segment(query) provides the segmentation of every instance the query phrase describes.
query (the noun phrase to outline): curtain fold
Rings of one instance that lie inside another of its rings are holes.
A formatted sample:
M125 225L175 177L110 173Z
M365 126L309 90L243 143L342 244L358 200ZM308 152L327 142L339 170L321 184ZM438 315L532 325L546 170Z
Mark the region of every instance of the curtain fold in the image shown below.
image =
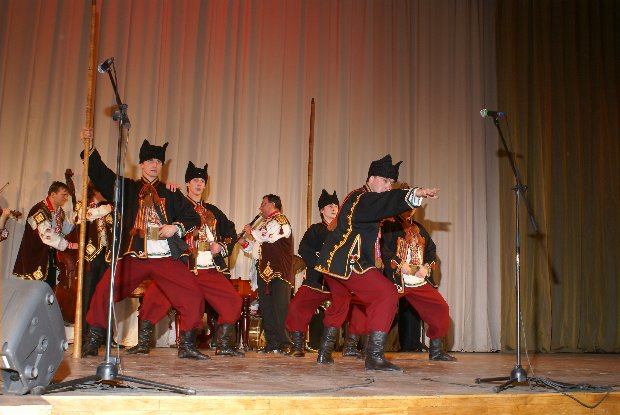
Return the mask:
M618 168L620 161L618 84L620 80L620 3L613 1L545 1L527 2L510 0L498 3L497 32L498 94L500 106L508 115L513 148L541 234L534 238L522 204L521 215L521 304L528 349L546 351L619 352L620 348L619 318L620 314L618 277L620 242L620 181ZM514 286L514 197L509 188L515 183L505 158L500 163L500 203L502 215L502 344L509 349L516 346Z

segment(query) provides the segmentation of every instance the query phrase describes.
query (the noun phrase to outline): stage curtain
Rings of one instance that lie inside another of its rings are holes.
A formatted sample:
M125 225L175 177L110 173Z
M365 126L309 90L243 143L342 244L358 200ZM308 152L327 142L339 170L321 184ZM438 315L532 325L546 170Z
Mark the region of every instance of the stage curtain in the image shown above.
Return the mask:
M529 1L509 0L498 3L497 32L498 95L500 106L507 114L505 127L510 126L510 144L514 150L540 234L534 237L523 203L520 208L521 264L521 304L526 337L521 344L531 350L578 352L620 352L620 286L618 279L620 264L620 139L619 121L620 49L620 1ZM515 243L513 178L507 160L504 156L500 162L500 192L502 235L502 346L513 350L516 346L514 284L514 265Z
M491 125L477 114L481 107L496 107L494 2L482 0L457 1L285 0L237 1L99 0L99 62L114 56L121 98L127 103L131 126L125 174L138 178L138 150L144 138L158 144L169 143L163 179L182 183L187 162L209 165L208 200L224 211L240 229L256 215L263 194L280 194L297 244L306 228L306 197L310 101L316 98L316 111L312 223L320 221L316 203L322 188L337 191L341 201L351 190L364 184L370 162L390 152L396 161L403 160L399 177L412 185L441 187L441 198L424 204L417 214L438 245L440 291L450 304L453 323L448 346L455 350L484 351L500 349L499 217L497 139ZM45 196L48 185L69 167L77 172L76 183L81 183L79 132L84 123L90 0L5 0L0 3L0 134L2 140L0 179L11 182L1 202L26 211ZM108 166L115 166L117 127L110 115L115 101L107 74L97 77L95 143ZM1 268L4 276L10 275L24 227L24 220L10 223L11 238L2 244ZM234 277L247 278L250 261L237 252L232 260Z

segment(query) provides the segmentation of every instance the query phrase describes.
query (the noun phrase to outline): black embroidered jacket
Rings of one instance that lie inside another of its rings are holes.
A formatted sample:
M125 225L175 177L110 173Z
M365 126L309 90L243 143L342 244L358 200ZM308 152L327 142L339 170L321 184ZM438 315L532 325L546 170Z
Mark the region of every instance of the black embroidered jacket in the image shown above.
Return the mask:
M145 190L149 184L154 188L160 201L160 211L164 218L164 224L173 224L178 226L183 237L186 233L193 231L200 223L200 218L185 196L179 191L173 192L167 189L165 184L157 179L150 183L146 179L134 180L127 178L122 178L124 189L124 211L122 227L123 232L119 257L130 255L147 260L146 237L143 231L136 231L135 226L143 204L145 200ZM89 175L95 186L107 200L113 200L114 184L117 175L104 164L98 151L94 149L90 154L89 165Z
M354 190L347 196L340 209L336 219L337 223L335 229L329 233L320 253L315 269L320 272L341 279L348 279L352 273L362 274L375 266L375 248L377 244L380 220L398 215L419 205L422 199L415 197L415 189L397 189L380 193L371 191L366 184L364 187Z

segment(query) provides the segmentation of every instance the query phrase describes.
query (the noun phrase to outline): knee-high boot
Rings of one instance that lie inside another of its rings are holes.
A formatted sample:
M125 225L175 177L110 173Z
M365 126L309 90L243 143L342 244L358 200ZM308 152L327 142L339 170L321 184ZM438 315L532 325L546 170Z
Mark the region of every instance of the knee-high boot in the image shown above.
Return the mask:
M388 332L370 331L368 337L368 343L366 353L365 366L366 370L395 371L402 371L399 367L386 360L384 356L384 350Z
M140 319L139 322L138 340L138 344L131 348L127 349L126 353L131 354L148 354L150 350L150 346L153 333L154 329L154 325L149 321Z
M216 355L238 357L243 357L245 354L237 350L235 346L236 338L236 332L234 324L220 324L218 328L216 344Z
M347 330L347 334L344 343L342 353L343 357L354 357L359 358L363 355L357 350L358 341L359 343L360 336L355 334L351 333Z
M443 347L443 342L441 338L440 338L430 340L429 355L429 360L440 361L458 361L455 357L451 356L444 352Z
M196 340L196 329L191 329L193 330L185 331L180 333L178 353L178 358L188 358L198 360L209 360L210 357L201 353L201 352L197 350L195 342Z
M299 331L290 332L292 343L292 348L288 354L297 357L305 357L305 332Z
M103 342L105 338L105 329L98 327L90 327L88 331L87 337L84 343L82 351L82 357L91 356L97 356L99 347Z
M317 363L324 364L330 364L335 363L332 356L335 346L336 339L338 331L338 327L324 327L320 343L317 360Z

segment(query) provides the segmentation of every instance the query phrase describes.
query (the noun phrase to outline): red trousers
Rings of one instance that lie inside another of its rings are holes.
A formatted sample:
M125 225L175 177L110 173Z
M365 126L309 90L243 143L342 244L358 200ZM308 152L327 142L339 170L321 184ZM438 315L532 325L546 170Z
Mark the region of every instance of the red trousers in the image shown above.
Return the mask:
M345 320L347 316L351 299L351 291L366 305L367 327L369 331L376 331L389 332L398 304L398 293L394 284L384 277L382 273L374 267L363 274L351 274L350 278L345 280L327 276L325 278L331 291L332 301L330 308L334 308L332 312L324 318L324 327L340 327Z
M288 331L300 331L305 332L316 309L324 302L331 299L331 294L312 289L302 285L294 296L289 305L285 326ZM366 316L363 307L356 304L351 304L347 320L349 321L349 332L355 335L366 334ZM331 305L325 311L324 321L334 310Z
M398 296L404 297L418 313L420 317L428 326L426 334L430 339L442 338L445 337L449 329L450 320L449 315L449 307L439 291L429 284L427 284L417 287L406 287L403 293Z
M194 277L201 290L203 297L213 308L219 315L217 324L234 324L239 319L241 311L242 301L240 296L226 277L215 269L198 269L198 275ZM151 284L145 293L141 309L139 315L141 319L146 320L154 324L158 322L165 316L172 305L164 291L160 288L158 284ZM181 322L185 319L185 315L181 312L179 312L182 317ZM203 310L200 311L202 316Z
M129 296L146 277L151 277L166 293L171 303L184 317L180 327L181 331L187 331L202 326L202 316L204 308L204 303L195 277L182 262L176 261L169 257L148 259L140 259L129 256L125 256L118 262L115 281L113 302L117 302ZM111 269L108 269L98 284L90 305L86 320L90 326L106 328L108 315Z

